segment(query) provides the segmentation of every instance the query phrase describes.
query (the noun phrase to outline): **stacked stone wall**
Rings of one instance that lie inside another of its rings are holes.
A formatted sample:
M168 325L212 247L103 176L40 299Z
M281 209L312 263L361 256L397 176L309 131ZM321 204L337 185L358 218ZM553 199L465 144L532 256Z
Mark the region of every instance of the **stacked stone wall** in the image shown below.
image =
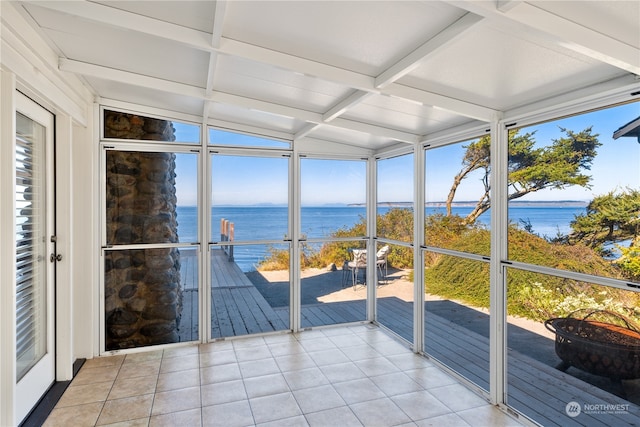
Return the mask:
M105 258L105 291L106 349L111 350L177 342L181 310L180 265L180 254L177 248L152 248L148 249L115 250L107 251ZM107 150L106 161L106 206L107 244L112 245L168 243L178 243L175 177L175 154L171 153ZM174 141L172 124L168 121L117 112L106 111L104 119L105 137L126 139Z

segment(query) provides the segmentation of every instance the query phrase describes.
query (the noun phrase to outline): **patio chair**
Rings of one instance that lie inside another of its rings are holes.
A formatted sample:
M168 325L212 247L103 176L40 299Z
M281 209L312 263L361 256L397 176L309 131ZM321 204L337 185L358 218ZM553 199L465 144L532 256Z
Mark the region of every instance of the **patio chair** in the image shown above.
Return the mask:
M352 249L353 259L347 263L347 268L351 271L352 283L354 290L355 290L357 283L360 269L366 269L367 261L367 253L366 249Z
M387 258L390 251L390 246L386 245L380 248L376 254L376 266L379 276L383 280L379 280L383 283L386 279L388 271L387 266ZM384 275L382 274L384 267Z

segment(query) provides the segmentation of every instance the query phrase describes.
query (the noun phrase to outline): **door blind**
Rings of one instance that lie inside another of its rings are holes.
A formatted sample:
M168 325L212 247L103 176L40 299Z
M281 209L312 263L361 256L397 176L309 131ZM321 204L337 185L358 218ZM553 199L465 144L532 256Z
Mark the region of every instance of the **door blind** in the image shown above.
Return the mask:
M16 213L16 342L17 382L40 360L46 352L46 249L45 208L46 204L44 179L45 171L44 128L30 119L18 113L17 118L16 149Z

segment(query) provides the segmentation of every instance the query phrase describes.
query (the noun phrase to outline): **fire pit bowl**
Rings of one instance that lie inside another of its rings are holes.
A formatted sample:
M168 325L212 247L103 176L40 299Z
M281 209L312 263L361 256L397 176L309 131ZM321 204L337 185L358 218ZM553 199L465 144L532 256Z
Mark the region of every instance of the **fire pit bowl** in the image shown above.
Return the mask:
M545 327L555 334L555 352L563 362L558 368L564 371L571 366L593 374L617 380L640 378L640 328L624 317L616 313L600 310L587 311L583 310L578 310L563 318L553 318L545 321ZM587 313L580 318L574 316L581 313Z

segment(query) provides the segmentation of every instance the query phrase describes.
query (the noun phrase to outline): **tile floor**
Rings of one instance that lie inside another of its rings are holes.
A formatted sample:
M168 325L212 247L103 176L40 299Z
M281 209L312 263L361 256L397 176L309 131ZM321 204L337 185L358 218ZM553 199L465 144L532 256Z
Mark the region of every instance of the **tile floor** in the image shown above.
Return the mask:
M92 359L86 362L46 421L45 426L217 426L226 427L258 425L263 426L515 426L521 425L424 358L415 354L374 325L359 325L288 334L246 338L192 346Z

